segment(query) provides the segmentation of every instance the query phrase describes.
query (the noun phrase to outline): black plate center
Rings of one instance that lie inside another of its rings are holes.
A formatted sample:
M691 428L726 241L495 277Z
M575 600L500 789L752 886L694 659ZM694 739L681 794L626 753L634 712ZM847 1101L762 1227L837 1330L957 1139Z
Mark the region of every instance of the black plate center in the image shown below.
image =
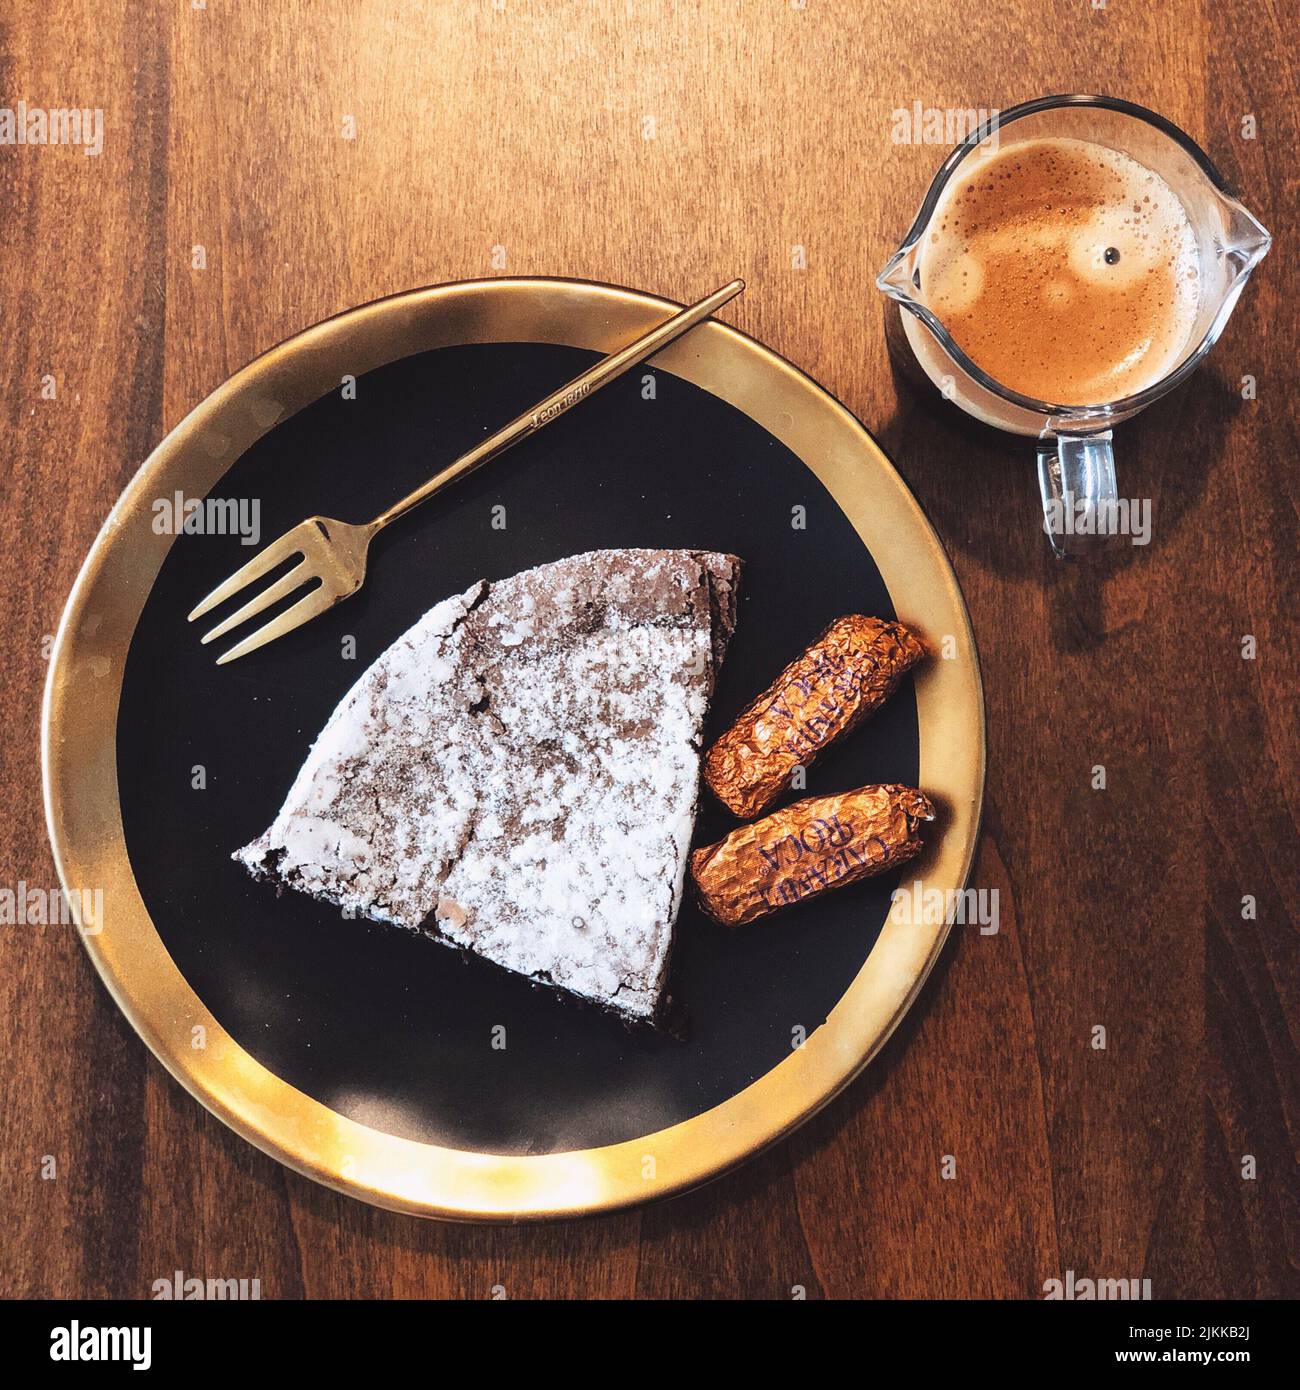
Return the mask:
M709 724L711 737L835 616L852 611L894 616L878 569L830 495L792 453L739 411L669 374L642 367L391 529L372 548L369 580L360 595L255 655L219 669L184 617L200 596L256 552L236 534L180 534L147 602L128 653L116 742L122 811L131 866L159 934L188 983L239 1044L281 1078L347 1117L391 1134L461 1149L517 1154L586 1148L627 1140L685 1120L726 1100L778 1064L800 1036L818 1028L861 967L883 923L897 875L869 881L732 933L712 924L688 902L679 919L672 988L693 1019L688 1043L626 1033L615 1019L400 930L343 918L325 905L253 883L228 855L266 828L329 712L371 661L435 602L470 585L586 550L622 546L709 548L737 553L747 562L740 616ZM375 514L474 442L581 370L595 354L563 347L507 343L436 349L362 375L352 400L337 390L273 429L238 461L211 496L264 544L312 512L356 522ZM809 795L880 781L917 782L919 738L911 683L882 712L809 771ZM718 839L736 822L705 793L696 844ZM175 498L159 500L153 524L168 525Z

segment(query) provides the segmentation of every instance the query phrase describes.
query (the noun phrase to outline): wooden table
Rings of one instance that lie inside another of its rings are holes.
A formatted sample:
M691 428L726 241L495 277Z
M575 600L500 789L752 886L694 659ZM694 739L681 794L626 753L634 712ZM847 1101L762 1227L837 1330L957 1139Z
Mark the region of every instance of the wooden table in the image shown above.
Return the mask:
M725 315L806 369L874 429L933 518L959 571L980 643L988 701L990 785L976 884L1001 891L1000 933L959 928L916 1008L866 1076L790 1141L706 1190L639 1212L545 1229L474 1228L424 1223L367 1208L287 1172L224 1129L161 1071L112 1005L71 930L0 926L6 1056L0 1081L0 1292L142 1296L171 1272L260 1279L264 1296L684 1296L1038 1296L1051 1276L1150 1277L1156 1296L1272 1296L1297 1293L1296 842L1296 376L1297 89L1285 57L1295 36L1296 3L958 2L795 0L550 4L519 1L112 5L56 0L9 10L0 29L0 105L102 107L103 150L0 147L5 249L0 264L5 431L0 589L6 656L0 878L54 884L41 810L36 730L50 637L83 556L115 497L159 438L228 374L269 345L328 314L410 285L504 273L594 277L687 299L738 273L750 289ZM893 141L896 109L991 107L1062 90L1105 90L1158 108L1200 140L1279 239L1204 371L1120 434L1121 488L1154 499L1154 540L1092 567L1062 568L1035 534L1038 501L1027 448L978 427L892 376L873 277L906 227L945 149Z

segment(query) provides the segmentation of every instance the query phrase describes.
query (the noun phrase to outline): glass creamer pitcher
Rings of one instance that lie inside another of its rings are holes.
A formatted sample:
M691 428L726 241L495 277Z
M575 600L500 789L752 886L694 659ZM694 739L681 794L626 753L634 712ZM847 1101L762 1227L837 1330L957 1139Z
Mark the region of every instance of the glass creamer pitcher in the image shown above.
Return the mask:
M1110 429L1181 384L1202 361L1219 336L1249 276L1270 246L1269 234L1229 191L1208 157L1184 132L1154 112L1120 99L1091 95L1063 95L1043 98L1011 108L979 127L950 154L931 184L913 226L876 281L879 289L899 303L905 336L920 366L943 394L973 416L1000 429L1038 438L1039 475L1046 531L1057 555L1073 554L1092 548L1107 533L1106 518L1114 517L1119 503ZM1120 151L1162 178L1182 204L1195 237L1199 262L1199 303L1181 355L1159 380L1124 398L1087 405L1060 405L1022 395L992 378L967 356L921 297L920 251L948 184L959 171L966 176L975 161L993 157L1027 140L1074 139ZM1086 524L1060 525L1066 513Z

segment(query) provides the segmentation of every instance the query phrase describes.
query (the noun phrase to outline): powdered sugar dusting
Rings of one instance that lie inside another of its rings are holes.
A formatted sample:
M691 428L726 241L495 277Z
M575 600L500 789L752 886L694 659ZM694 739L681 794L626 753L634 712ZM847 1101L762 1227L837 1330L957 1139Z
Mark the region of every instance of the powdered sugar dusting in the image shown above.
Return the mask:
M368 916L435 933L504 966L639 1017L652 1017L662 994L697 802L701 731L712 690L715 659L730 635L738 561L683 551L602 551L555 562L492 585L480 584L436 606L373 664L331 716L269 831L235 856L253 870Z

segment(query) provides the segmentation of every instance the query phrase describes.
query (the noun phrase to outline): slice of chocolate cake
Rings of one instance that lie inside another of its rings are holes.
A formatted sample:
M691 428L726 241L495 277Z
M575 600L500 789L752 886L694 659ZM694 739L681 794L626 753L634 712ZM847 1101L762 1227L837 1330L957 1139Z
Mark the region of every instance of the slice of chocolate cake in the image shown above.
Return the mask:
M597 1002L630 1020L655 1021L660 1014L697 804L702 726L734 621L740 562L733 556L691 551L607 550L571 557L494 583L483 581L432 608L366 671L333 712L267 832L234 855L256 876L311 894L356 914L421 931L538 981Z

